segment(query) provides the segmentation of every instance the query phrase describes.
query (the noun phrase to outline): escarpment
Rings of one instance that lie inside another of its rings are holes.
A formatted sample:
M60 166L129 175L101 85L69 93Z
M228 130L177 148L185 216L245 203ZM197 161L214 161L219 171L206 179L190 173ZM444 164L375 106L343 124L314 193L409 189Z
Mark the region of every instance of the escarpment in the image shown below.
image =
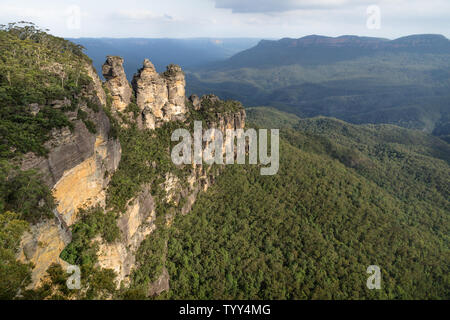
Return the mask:
M177 214L185 215L190 212L199 194L208 190L223 167L191 164L191 165L178 167L178 172L174 168L167 171L162 171L159 176L160 182L153 182L142 186L142 191L135 197L129 200L125 211L117 221L122 235L121 241L110 243L100 240L100 249L98 253L99 264L104 268L109 268L115 270L117 274L117 287L122 283L126 287L133 285L133 273L140 273L141 268L146 269L145 264L141 262L143 247L148 246L148 241L158 241L152 238L155 230L163 228L170 228ZM186 101L186 121L188 119L190 111L197 111L203 115L207 125L204 129L206 131L208 127L220 129L224 136L227 129L243 129L245 125L245 111L241 108L227 110L222 108L224 103L214 96L203 96L199 101L197 110L192 106L191 99ZM169 276L167 269L163 267L157 277L146 283L148 296L156 295L169 289ZM148 159L150 167L157 167L161 165L152 159ZM163 250L159 254L164 262L166 252ZM160 189L159 195L154 195L150 190ZM212 108L217 112L211 112ZM141 130L149 130L142 127ZM180 169L184 174L180 175ZM158 224L158 216L161 220ZM162 128L154 130L165 130Z
M116 287L128 287L137 285L144 286L147 296L157 295L169 289L169 274L165 265L167 238L160 240L162 245L150 255L157 255L160 263L154 270L148 270L148 251L154 241L155 233L169 228L177 214L184 215L189 213L200 192L206 191L223 168L219 166L195 165L177 166L165 163L161 159L170 159L170 142L164 144L156 137L165 136L174 122L188 129L194 120L202 120L210 127L217 128L225 134L226 129L243 129L245 125L245 112L239 103L222 101L213 95L185 98L185 75L179 66L169 65L166 71L159 75L150 60L145 60L143 66L135 75L130 86L125 76L122 58L109 56L101 69L106 81L102 83L92 66L87 65L84 70L91 80L76 99L75 107L66 112L74 128L53 129L51 139L45 144L49 151L47 157L39 157L29 152L22 161L22 169L37 169L42 173L44 181L52 191L56 201L55 218L37 223L23 236L19 256L20 261L34 263L32 288L38 288L50 265L57 263L67 267L67 262L60 258L61 252L69 247L74 238L79 239L80 210L95 207L113 214L119 235L112 241L103 238L100 231L89 242L96 248L95 267L114 270ZM155 140L144 141L143 148L155 149L154 155L142 160L146 164L138 163L143 171L124 168L137 156L123 146L135 132L144 132ZM116 205L109 190L113 186L126 201L123 208ZM63 256L78 254L72 261L82 261L83 247ZM138 175L145 175L147 180L132 188L126 184L140 181ZM62 107L71 103L67 101L54 101ZM147 280L135 274L151 273ZM92 108L93 104L100 108Z
M110 243L100 240L100 249L98 253L99 264L104 268L109 268L115 270L117 274L117 285L123 284L126 286L133 285L133 273L146 268L140 257L140 253L147 244L145 240L149 237L159 228L169 228L177 214L185 215L190 211L199 193L206 191L222 168L210 166L192 164L181 168L163 171L151 182L143 185L140 193L128 201L124 212L118 220L118 224L122 236L121 241ZM188 126L195 120L204 120L208 127L219 129L225 135L226 129L243 129L245 125L245 112L239 103L221 101L218 97L211 95L200 97L192 96L187 100L185 94L185 81L184 74L180 67L175 65L169 65L166 71L160 74L156 70L152 63L147 58L132 80L133 97L131 104L135 104L135 117L129 121L140 130L163 132L167 123L178 121ZM169 277L167 271L164 267L157 278L153 277L147 284L148 290L148 295L158 294L168 289ZM157 170L162 165L153 159L144 159L149 165ZM130 111L113 110L128 118ZM163 193L155 197L153 193L154 189L160 189ZM171 153L168 145L160 147L165 149L164 153ZM162 219L164 225L158 224L158 216ZM124 130L129 130L129 123L124 126ZM120 70L116 72L122 74L124 70ZM132 130L125 134L134 134ZM116 66L123 69L122 64ZM165 257L165 252L159 253ZM185 173L180 175L179 170ZM147 174L144 169L143 175ZM158 139L156 134L154 139Z
M30 232L23 237L19 254L20 260L27 262L32 262L35 266L32 273L32 287L36 287L50 265L55 262L64 263L59 257L60 253L71 240L70 226L76 221L79 208L105 204L105 193L111 176L118 167L121 156L121 146L118 140L112 136L111 122L102 108L106 96L101 86L101 82L91 66L87 66L85 70L92 80L88 85L84 87L80 95L72 98L76 105L66 113L69 119L73 124L73 128L53 129L50 139L44 145L49 151L48 156L37 156L31 152L24 156L21 165L21 170L36 169L41 173L43 181L52 191L56 201L55 218L41 222L31 227ZM62 107L72 102L67 101L52 101L53 106ZM88 128L87 123L93 124L95 128ZM95 105L94 111L90 106Z

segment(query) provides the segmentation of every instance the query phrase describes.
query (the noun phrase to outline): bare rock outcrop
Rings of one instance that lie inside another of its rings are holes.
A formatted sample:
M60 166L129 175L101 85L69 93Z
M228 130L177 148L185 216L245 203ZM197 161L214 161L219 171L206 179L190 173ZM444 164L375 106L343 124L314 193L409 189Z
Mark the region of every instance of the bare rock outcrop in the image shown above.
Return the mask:
M134 76L132 84L136 97L136 103L141 111L141 113L137 120L140 128L154 129L165 122L177 120L183 120L187 110L185 104L185 77L183 72L179 66L175 65L169 65L164 73L158 74L153 64L147 59L143 62L143 66Z
M124 111L131 101L132 94L132 90L128 81L123 67L123 60L121 57L113 56L108 56L107 59L102 68L102 73L106 80L106 86L112 98L112 106L113 110Z
M105 243L102 239L96 238L100 243L98 254L98 262L101 268L113 269L117 275L117 286L119 287L122 282L125 286L129 284L129 276L135 264L135 255L137 250L142 242L155 228L155 221L156 217L155 206L155 202L150 192L150 186L145 186L139 196L130 201L126 212L118 220L118 226L121 232L121 239L111 244Z
M101 104L102 105L106 105L106 95L103 89L102 82L93 66L90 64L86 64L85 66L88 76L92 78L95 91L96 94Z
M32 282L29 288L33 288L40 283L40 279L44 277L49 266L53 263L58 263L64 266L68 264L66 262L59 258L59 256L62 251L71 241L71 236L70 234L57 219L50 219L32 226L29 231L24 234L21 241L21 250L19 251L18 260L25 263L32 262L34 266L31 277Z
M194 108L194 110L199 110L201 107L201 101L199 97L196 95L194 94L189 97L189 100L192 104Z
M147 294L148 297L158 296L159 295L163 292L167 291L170 289L169 282L170 279L169 274L166 268L163 268L162 274L152 283L149 286Z
M121 147L119 141L110 137L110 123L108 117L101 109L98 113L91 112L90 117L96 125L97 134L90 133L81 120L74 121L74 130L72 131L67 128L53 131L52 138L45 145L50 151L47 157L38 157L31 153L25 156L22 165L22 170L35 169L40 170L44 181L52 190L58 204L57 208L58 213L69 227L75 220L75 213L80 206L102 204L105 198L104 191L109 182L109 174L114 172L118 167L121 156Z
M185 87L186 85L184 72L182 71L181 67L177 65L172 64L167 66L167 70L163 73L163 77L165 78L168 90L168 95L169 111L168 109L169 116L186 113L185 104Z

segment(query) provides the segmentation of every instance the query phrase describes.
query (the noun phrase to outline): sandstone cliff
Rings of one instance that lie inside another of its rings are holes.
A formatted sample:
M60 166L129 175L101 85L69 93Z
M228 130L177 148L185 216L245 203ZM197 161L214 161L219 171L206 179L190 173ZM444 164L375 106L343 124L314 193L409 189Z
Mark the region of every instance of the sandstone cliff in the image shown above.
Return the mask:
M81 208L99 206L105 210L114 210L106 206L106 193L112 176L119 166L122 154L121 144L112 134L110 118L122 124L124 129L129 128L129 121L134 121L140 130L156 130L171 121L183 121L192 120L192 112L203 117L208 127L214 127L220 130L245 128L245 112L240 105L229 105L212 95L202 97L192 96L187 100L185 96L185 78L180 66L169 65L164 73L158 74L150 60L145 60L142 68L136 73L130 86L125 76L122 58L109 56L101 70L107 82L102 83L92 66L87 65L85 71L93 81L84 89L75 109L67 113L74 126L73 130L66 128L54 131L46 146L50 151L47 157L38 157L30 153L22 160L22 169L38 169L43 175L44 182L50 187L57 202L54 219L43 221L35 225L22 238L19 260L34 263L32 287L36 288L52 263L68 264L59 258L61 252L71 241L71 228L78 220L77 212ZM117 287L131 285L133 271L143 266L137 262L137 254L142 244L158 227L157 216L164 217L164 226L169 228L177 214L185 215L190 211L199 193L208 189L222 168L198 165L177 168L187 173L181 176L169 171L161 173L162 182L158 182L158 187L163 190L163 197L153 195L157 178L151 183L141 185L138 195L129 200L123 213L117 216L116 221L121 238L113 242L108 242L98 236L91 241L99 244L97 253L98 267L115 270ZM148 296L156 295L169 289L169 274L164 266L160 276L147 285ZM87 100L107 109L111 108L112 114L108 117L102 109L92 111ZM80 109L95 125L95 134L79 116ZM138 111L135 117L131 117L128 106L135 104ZM154 159L147 159L153 168L160 166ZM71 101L55 101L54 104L68 105ZM169 146L162 146L166 152L170 152Z
M100 247L98 254L99 265L103 268L113 269L117 275L116 281L118 285L123 282L124 285L128 285L130 281L128 277L131 273L133 267L135 267L135 253L141 243L155 228L155 202L150 192L149 186L144 186L142 191L139 196L129 202L126 213L119 218L117 223L119 227L122 236L120 241L110 244L98 238L95 240L100 242Z
M21 245L20 259L25 262L30 261L35 265L32 276L33 280L32 287L36 286L44 275L48 267L55 262L62 262L59 258L60 253L71 240L70 227L76 220L76 213L79 208L97 205L103 205L105 201L105 191L108 185L110 176L118 167L121 155L121 147L118 140L110 136L111 126L108 118L101 108L96 112L88 108L85 100L80 100L77 109L81 109L96 126L96 133L90 132L82 120L78 119L76 111L68 112L69 119L74 123L73 131L68 128L53 131L52 138L45 144L50 153L45 157L39 157L31 153L27 154L22 161L22 170L37 169L42 173L44 181L53 192L57 205L55 212L55 219L44 221L32 227L30 232L23 237ZM92 83L83 90L83 98L90 99L101 106L106 99L97 74L88 66L85 72L92 77Z
M98 255L101 267L115 270L117 274L117 287L121 284L129 285L131 281L130 277L134 269L139 268L136 262L136 254L141 243L157 228L156 221L156 214L164 216L166 227L170 227L176 214L184 215L189 213L200 192L206 192L209 187L223 168L194 164L182 169L189 174L181 178L170 172L165 173L161 186L164 196L161 200L154 198L150 192L150 186L143 186L143 191L135 198L129 201L126 211L118 221L122 236L122 240L111 244L101 241L100 249ZM229 112L211 113L211 119L207 121L207 127L213 127L218 129L225 135L226 129L243 129L245 125L245 111L241 109L236 111ZM164 267L161 275L153 282L148 285L148 296L156 295L169 289L169 275ZM215 96L206 96L199 100L198 111L210 108L221 109L217 106L223 103ZM171 209L165 212L161 212L166 206L157 206L157 202L169 205ZM206 106L202 108L202 102Z

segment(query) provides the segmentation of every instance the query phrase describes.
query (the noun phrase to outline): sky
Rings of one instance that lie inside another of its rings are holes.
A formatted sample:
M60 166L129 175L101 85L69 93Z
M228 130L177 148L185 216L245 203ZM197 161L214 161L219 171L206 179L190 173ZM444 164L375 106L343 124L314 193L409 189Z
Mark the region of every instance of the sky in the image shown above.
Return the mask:
M0 24L23 20L33 22L43 28L48 28L52 34L64 37L101 37L122 38L127 37L150 38L189 38L202 37L221 38L244 37L275 39L287 37L296 38L312 34L332 36L347 35L372 36L394 39L405 35L431 33L442 34L450 39L450 0L146 0L69 0L42 0L36 1L2 0L0 4Z

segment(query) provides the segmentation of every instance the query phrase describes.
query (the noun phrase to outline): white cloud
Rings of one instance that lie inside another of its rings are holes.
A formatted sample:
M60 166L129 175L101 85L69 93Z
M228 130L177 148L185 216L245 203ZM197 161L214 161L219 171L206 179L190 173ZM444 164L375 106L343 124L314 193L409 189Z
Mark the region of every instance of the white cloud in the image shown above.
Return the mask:
M239 0L214 0L216 8L231 9L233 13L262 13L284 12L296 10L308 10L312 9L317 10L323 10L338 9L349 6L362 5L367 5L372 3L377 0L245 0L247 1Z
M43 9L35 8L20 6L4 4L0 4L0 17L12 17L35 18L48 18L60 15L63 13L59 10L51 9Z
M121 10L112 14L113 18L125 19L132 20L148 20L146 21L155 20L164 21L166 22L177 21L179 20L168 14L164 14L160 15L154 13L154 12L147 10Z
M298 37L310 34L337 35L350 34L393 38L416 33L440 33L450 37L450 0L189 0L166 0L162 1L134 0L123 1L117 0L72 0L68 1L46 0L35 1L29 0L0 0L0 24L22 20L31 21L43 28L49 28L53 34L68 37L253 37L269 38ZM373 4L381 7L381 30L368 30L366 26L366 7ZM78 5L81 10L81 29L68 29L66 10L71 5Z

